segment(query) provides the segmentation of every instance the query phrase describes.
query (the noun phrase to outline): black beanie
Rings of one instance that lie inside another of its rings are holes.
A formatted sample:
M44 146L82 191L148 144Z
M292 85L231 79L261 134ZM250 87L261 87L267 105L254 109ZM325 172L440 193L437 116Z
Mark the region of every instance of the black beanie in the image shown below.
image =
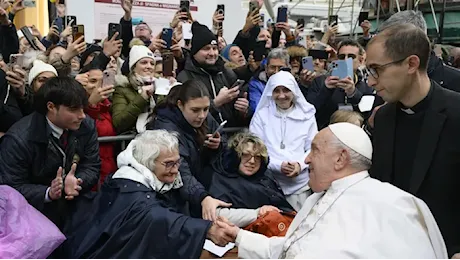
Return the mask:
M101 46L94 44L89 44L88 46L87 44L87 49L81 55L80 66L81 70L84 66L84 64L90 55L96 52L100 52L101 53L103 52L103 48Z
M191 55L194 55L200 50L204 47L209 44L213 44L217 45L217 37L210 31L208 27L197 22L192 23L192 31L193 35L191 43Z

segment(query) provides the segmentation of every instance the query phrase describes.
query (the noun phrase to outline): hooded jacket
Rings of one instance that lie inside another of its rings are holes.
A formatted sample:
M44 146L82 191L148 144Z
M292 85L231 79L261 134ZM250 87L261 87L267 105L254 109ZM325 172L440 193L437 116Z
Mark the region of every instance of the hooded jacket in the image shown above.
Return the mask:
M267 83L267 75L265 71L266 70L262 70L252 78L249 82L249 96L250 110L253 114L254 113L260 100L263 93L266 85Z
M264 142L267 147L270 158L270 162L268 168L273 171L273 175L280 185L285 195L290 195L301 189L307 184L309 179L308 172L308 166L304 163L305 157L309 154L312 140L318 131L316 121L314 116L316 112L314 106L308 103L305 99L294 77L288 72L282 71L270 77L259 104L250 125L250 131L260 137ZM291 111L285 114L281 114L277 111L277 107L272 97L274 89L278 86L284 86L294 93L293 106ZM294 161L299 163L301 167L301 173L296 177L290 178L281 173L281 166L284 161Z
M140 114L144 113L146 108L149 106L149 101L144 99L136 90L129 81L127 77L121 75L117 75L115 79L116 79L116 84L115 91L113 95L112 108L112 113L113 125L115 128L117 133L122 133L131 130L135 127L137 120Z
M235 150L228 148L213 165L214 172L209 191L211 195L215 198L232 204L232 208L237 208L256 209L266 205L274 206L284 211L293 211L291 205L287 202L281 189L269 171L267 171L268 161L261 161L260 169L253 176L245 176L239 172L239 167L241 160Z
M179 151L182 161L179 171L183 180L184 186L181 190L182 198L190 202L193 209L197 210L200 206L203 199L209 195L204 186L208 186L211 180L211 176L207 175L203 169L208 165L212 163L219 151L211 150L198 144L195 139L196 135L196 131L186 120L183 116L181 111L176 107L173 108L167 107L158 110L156 117L153 123L147 127L149 130L160 129L179 133ZM205 122L208 128L208 133L212 133L218 128L218 124L209 113ZM226 138L221 134L222 140Z

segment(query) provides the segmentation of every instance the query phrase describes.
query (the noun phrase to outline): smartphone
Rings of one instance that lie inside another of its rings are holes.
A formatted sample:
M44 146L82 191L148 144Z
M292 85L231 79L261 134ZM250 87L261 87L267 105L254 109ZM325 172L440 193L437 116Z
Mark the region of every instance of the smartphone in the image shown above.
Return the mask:
M221 4L217 5L216 11L218 14L222 14L225 18L225 6L224 4ZM219 22L218 25L219 28L223 28L223 23L221 22Z
M162 65L163 67L162 72L164 77L171 77L175 75L173 75L174 65L174 57L172 53L166 53L162 55Z
M221 130L222 132L222 130L227 122L227 120L226 120L222 122L213 134L212 137L213 138L217 137L217 132L218 134Z
M166 49L170 49L172 45L173 29L169 28L163 28L162 35L162 41L163 39L166 43Z
M362 24L365 20L368 20L369 14L369 12L360 12L358 20L358 26Z
M67 26L72 26L77 24L77 20L76 16L64 16L64 28L69 27Z
M255 12L253 11L258 10L259 6L259 3L257 1L251 0L249 4L249 9L250 13Z
M115 84L115 79L116 71L110 70L105 70L103 73L103 86L110 86L110 85L114 86Z
M34 0L23 0L23 6L26 7L30 7L28 8L35 7L36 7L36 1Z
M39 50L38 46L35 43L35 38L32 34L29 28L30 27L25 26L20 29L26 39L34 50Z
M286 6L282 6L278 8L277 18L276 22L279 23L283 23L288 22L287 12L288 10Z
M83 36L83 38L85 34L84 29L84 25L76 25L72 26L72 35L74 40L76 40Z
M298 19L297 22L297 26L299 26L300 25L303 29L305 26L305 21L302 17L301 19Z
M182 12L189 12L190 10L190 1L188 0L181 0L180 2L180 6L179 10Z
M138 18L138 17L136 18L132 18L132 22L133 26L139 25L139 24L143 22L143 18Z
M310 49L308 53L314 59L323 59L327 60L329 58L329 54L324 50L322 50Z
M233 84L231 88L234 88L238 86L241 90L242 85L243 86L245 82L246 81L239 79L237 79L234 84Z
M333 61L330 65L331 76L336 76L340 78L338 79L343 79L347 77L353 78L353 59L349 58L345 60L337 60Z
M267 56L267 51L266 47L267 41L257 41L254 48L253 53L254 60L257 62L263 60L264 56Z
M261 23L260 22L259 27L264 28L265 28L265 17L264 13L260 13Z
M183 23L182 27L182 31L184 40L191 40L193 36L192 29L192 24L188 23Z
M60 34L64 29L64 22L62 17L56 17L54 20L53 24L56 25L59 32Z
M109 23L108 28L108 38L109 40L112 39L112 38L117 31L118 33L118 37L117 35L116 40L120 40L121 38L121 25L119 24L113 23Z
M328 22L330 26L338 25L338 16L336 15L332 15L330 16L329 17Z
M310 71L314 71L313 57L309 56L305 57L303 57L302 60L302 68L307 70Z
M23 68L24 62L24 58L23 54L11 54L10 57L10 67L12 68L17 65L17 66L21 66L19 67Z

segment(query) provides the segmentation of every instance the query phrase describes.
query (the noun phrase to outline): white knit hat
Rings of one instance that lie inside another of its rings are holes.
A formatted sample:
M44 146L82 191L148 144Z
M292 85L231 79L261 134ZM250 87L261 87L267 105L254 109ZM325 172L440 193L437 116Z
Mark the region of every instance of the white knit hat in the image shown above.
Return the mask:
M363 129L353 124L349 123L336 123L329 125L329 128L336 137L344 144L354 151L367 158L372 161L372 153L373 151L372 144L369 137Z
M28 80L29 84L31 84L35 78L44 72L51 72L56 76L58 76L58 74L55 68L51 65L43 62L44 61L39 60L35 60L33 64L33 66L29 73L29 78L28 76L29 82Z
M131 48L129 56L129 65L130 71L136 63L140 60L144 58L149 58L153 60L155 60L154 54L152 53L148 47L139 45L136 45Z

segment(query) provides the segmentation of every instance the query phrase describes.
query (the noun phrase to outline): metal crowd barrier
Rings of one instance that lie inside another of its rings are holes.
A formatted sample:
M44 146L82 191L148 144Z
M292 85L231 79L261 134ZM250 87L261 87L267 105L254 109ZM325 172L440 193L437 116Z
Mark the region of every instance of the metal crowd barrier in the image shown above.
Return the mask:
M99 143L118 142L121 142L121 148L123 151L126 147L128 142L134 139L136 135L137 134L127 134L125 135L111 136L103 137L99 137L98 140ZM226 133L233 133L238 132L245 129L246 128L238 127L232 127L230 128L225 128L222 130Z

